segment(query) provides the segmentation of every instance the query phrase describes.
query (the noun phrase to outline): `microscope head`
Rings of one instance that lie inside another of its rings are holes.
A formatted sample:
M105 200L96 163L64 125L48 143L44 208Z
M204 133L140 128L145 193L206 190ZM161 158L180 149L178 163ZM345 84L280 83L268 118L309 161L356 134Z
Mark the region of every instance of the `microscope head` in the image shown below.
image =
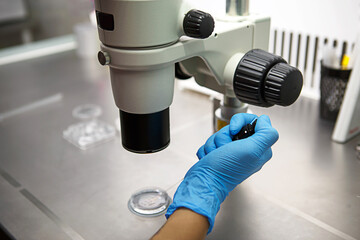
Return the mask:
M99 38L102 43L102 47L108 50L99 52L98 57L101 64L109 66L112 86L115 102L120 111L122 143L127 150L138 153L151 153L164 149L170 143L169 120L169 107L172 103L175 73L175 64L162 64L155 66L135 66L137 61L136 53L140 54L152 49L158 49L176 43L182 34L179 12L182 4L182 0L149 0L145 1L123 0L95 0L96 16L97 17ZM124 52L132 54L135 58L126 58ZM117 64L116 59L129 63ZM134 65L130 67L132 60Z

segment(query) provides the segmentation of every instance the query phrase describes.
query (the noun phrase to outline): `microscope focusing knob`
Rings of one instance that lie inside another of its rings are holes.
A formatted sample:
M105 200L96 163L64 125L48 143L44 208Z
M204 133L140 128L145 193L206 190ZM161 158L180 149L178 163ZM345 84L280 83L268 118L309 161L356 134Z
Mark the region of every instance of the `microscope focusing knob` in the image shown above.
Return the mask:
M284 63L279 63L272 67L267 76L265 82L264 90L264 94L265 100L269 103L284 106L288 106L294 103L297 99L300 94L302 87L303 83L302 79L303 79L301 72L296 68Z
M185 34L190 37L203 39L207 38L211 35L214 30L215 24L215 22L213 18L210 14L203 12L199 10L190 10L185 16L183 23L183 29Z
M243 58L240 61L235 71L233 82L234 91L237 97L240 101L259 106L265 107L269 107L275 104L285 106L291 105L298 97L301 91L303 81L302 76L299 70L287 64L287 63L283 58L259 49L254 49L245 54Z

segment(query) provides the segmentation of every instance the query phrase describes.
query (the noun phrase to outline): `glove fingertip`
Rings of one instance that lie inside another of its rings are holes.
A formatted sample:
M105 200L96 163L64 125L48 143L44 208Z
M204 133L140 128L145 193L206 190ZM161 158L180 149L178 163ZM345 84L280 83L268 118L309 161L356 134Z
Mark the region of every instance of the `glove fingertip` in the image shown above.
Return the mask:
M268 125L271 125L271 121L269 116L267 115L262 115L259 117L264 117L262 118L270 124Z
M200 147L196 154L199 160L203 158L206 154L205 153L204 146Z
M257 120L255 129L256 131L261 129L266 128L272 127L271 121L269 117L270 116L265 115L261 115Z
M275 142L279 139L279 132L274 128L270 129L273 131L274 141L275 139L274 143Z
M232 117L230 121L229 127L229 131L231 135L236 135L240 129L239 130L239 125L241 124L239 119L234 117Z

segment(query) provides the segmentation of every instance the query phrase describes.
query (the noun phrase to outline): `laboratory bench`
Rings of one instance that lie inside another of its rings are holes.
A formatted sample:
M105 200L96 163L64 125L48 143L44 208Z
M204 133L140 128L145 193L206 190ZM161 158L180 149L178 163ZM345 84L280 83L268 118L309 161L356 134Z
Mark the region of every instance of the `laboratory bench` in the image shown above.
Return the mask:
M197 161L196 151L212 133L212 103L209 96L176 87L173 103L170 108L171 140L169 147L158 153L142 155L131 153L123 149L118 131L115 139L86 150L81 150L64 139L62 133L70 125L79 121L72 116L72 110L79 105L89 103L99 105L104 113L98 118L114 126L119 115L113 99L108 68L100 66L96 59L80 59L73 50L62 53L0 66L0 228L12 239L40 240L44 239L59 240L80 240L149 239L166 221L164 215L151 218L140 217L130 212L127 205L129 198L135 191L151 186L159 187L167 191L171 197L188 169ZM301 97L292 107L259 108L251 106L251 111L258 115L265 114L269 115L275 128L279 131L280 138L273 148L273 157L260 171L241 184L230 194L222 205L212 233L206 239L233 239L262 240L266 239L349 240L360 239L360 160L356 158L355 146L360 140L358 136L343 145L331 141L331 134L335 123L319 118L319 101Z

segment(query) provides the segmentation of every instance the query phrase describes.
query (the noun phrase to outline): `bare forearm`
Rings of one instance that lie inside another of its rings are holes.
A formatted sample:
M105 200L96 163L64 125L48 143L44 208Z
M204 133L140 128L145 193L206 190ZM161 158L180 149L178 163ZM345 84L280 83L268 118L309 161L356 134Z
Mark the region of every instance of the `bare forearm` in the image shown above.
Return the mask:
M197 240L205 239L209 226L208 220L207 218L188 209L184 208L180 208L173 213L165 224L151 239L152 240Z

